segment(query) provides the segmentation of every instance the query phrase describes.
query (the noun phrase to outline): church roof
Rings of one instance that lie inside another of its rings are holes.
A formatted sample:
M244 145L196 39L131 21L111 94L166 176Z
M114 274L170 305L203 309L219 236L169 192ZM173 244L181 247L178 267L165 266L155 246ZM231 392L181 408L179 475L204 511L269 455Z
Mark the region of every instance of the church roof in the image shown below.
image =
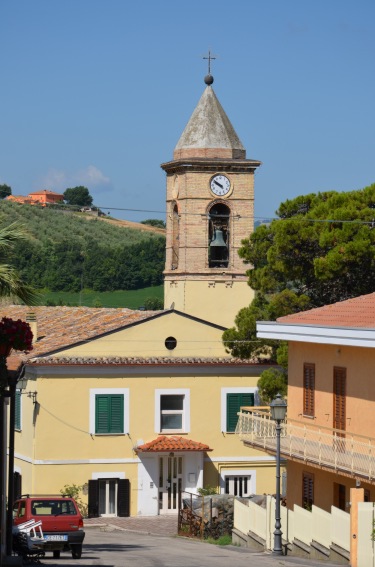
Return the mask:
M208 85L204 91L195 109L174 150L174 159L195 158L203 157L212 158L227 158L246 159L246 151L241 142L224 110L210 85Z
M208 445L185 438L177 436L166 436L162 435L150 442L140 445L136 448L136 452L169 452L198 451L203 452L212 451Z
M90 340L106 333L115 331L127 326L145 320L161 312L153 311L138 311L125 308L100 308L59 306L55 307L49 306L39 306L29 307L22 305L13 305L11 306L1 306L0 311L0 318L5 317L16 319L27 320L27 314L31 312L36 315L37 325L37 339L32 350L26 358L30 358L74 345L80 342Z

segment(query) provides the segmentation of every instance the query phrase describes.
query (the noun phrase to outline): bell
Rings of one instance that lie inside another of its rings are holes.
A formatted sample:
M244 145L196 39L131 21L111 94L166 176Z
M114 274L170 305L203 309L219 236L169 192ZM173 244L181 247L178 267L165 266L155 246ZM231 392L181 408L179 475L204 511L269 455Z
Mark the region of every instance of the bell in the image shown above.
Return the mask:
M210 244L210 247L222 247L227 248L227 246L224 240L223 236L223 232L220 230L216 230L213 238Z

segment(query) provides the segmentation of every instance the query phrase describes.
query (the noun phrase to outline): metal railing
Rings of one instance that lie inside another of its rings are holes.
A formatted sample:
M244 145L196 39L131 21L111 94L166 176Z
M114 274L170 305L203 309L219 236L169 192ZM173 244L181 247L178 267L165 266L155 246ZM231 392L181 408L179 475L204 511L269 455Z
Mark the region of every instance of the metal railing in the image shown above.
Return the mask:
M281 425L281 455L338 471L370 480L375 479L375 438L357 435L346 431L311 425L306 425L298 421L289 419ZM275 423L267 413L251 408L241 408L237 425L236 432L244 443L272 452L276 452L276 430Z

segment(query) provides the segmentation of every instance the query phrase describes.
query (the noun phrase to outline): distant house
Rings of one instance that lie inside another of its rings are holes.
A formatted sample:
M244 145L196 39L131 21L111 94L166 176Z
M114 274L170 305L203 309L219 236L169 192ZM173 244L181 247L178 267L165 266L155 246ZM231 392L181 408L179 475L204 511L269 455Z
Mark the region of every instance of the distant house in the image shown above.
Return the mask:
M31 204L31 200L29 197L21 196L10 195L6 197L5 200L10 201L21 204Z
M64 199L64 195L48 190L43 190L31 193L26 196L19 196L9 195L6 200L14 202L21 204L30 204L32 205L37 204L44 207L47 205L52 204L63 203Z
M35 203L44 206L48 204L53 204L62 203L64 199L63 195L49 190L43 190L27 194L29 195L26 197L31 200L31 204Z

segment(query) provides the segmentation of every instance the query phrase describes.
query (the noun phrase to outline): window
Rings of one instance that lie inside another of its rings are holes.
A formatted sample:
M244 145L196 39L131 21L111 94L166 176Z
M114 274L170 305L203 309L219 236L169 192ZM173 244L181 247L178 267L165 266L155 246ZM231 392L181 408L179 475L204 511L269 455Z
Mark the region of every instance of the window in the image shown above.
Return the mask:
M314 417L315 413L315 364L304 364L303 390L303 415L307 416Z
M54 516L61 515L77 515L77 511L74 505L73 501L69 500L55 499L57 500L44 500L32 500L31 504L32 510L32 515Z
M311 511L314 503L314 477L312 474L304 472L302 480L302 507L307 510Z
M165 347L169 350L173 350L176 348L177 344L177 340L173 337L169 336L165 341Z
M241 406L254 406L254 393L227 393L227 409L226 432L235 432L236 427L238 420L238 415L237 415L240 410Z
M183 408L184 396L178 395L162 395L160 400L161 416L161 430L182 430L183 418Z
M228 494L242 497L249 496L249 492L250 476L226 476L225 481L225 494Z
M21 430L21 392L20 390L16 390L15 399L15 429L17 430Z
M235 431L238 420L238 416L237 414L240 410L240 406L250 406L259 405L258 387L238 387L236 388L221 388L221 431L230 433Z
M179 217L177 204L176 203L173 205L172 218L172 252L171 269L173 270L178 268L179 260Z
M334 372L333 395L334 398L333 403L334 406L333 411L333 428L345 431L346 427L346 368L334 367Z
M188 432L190 428L190 391L187 389L173 389L169 390L155 390L155 432Z
M99 388L90 390L90 423L89 428L91 434L123 434L129 432L129 390L120 388L108 389L103 389Z
M251 469L222 469L220 477L220 492L226 494L237 496L246 497L256 493L256 471Z
M106 394L102 395L96 395L96 418L95 433L124 433L123 422L123 395Z
M216 203L210 209L208 217L209 221L208 234L208 262L210 268L218 268L227 267L229 264L229 227L230 209L225 205L220 203Z

